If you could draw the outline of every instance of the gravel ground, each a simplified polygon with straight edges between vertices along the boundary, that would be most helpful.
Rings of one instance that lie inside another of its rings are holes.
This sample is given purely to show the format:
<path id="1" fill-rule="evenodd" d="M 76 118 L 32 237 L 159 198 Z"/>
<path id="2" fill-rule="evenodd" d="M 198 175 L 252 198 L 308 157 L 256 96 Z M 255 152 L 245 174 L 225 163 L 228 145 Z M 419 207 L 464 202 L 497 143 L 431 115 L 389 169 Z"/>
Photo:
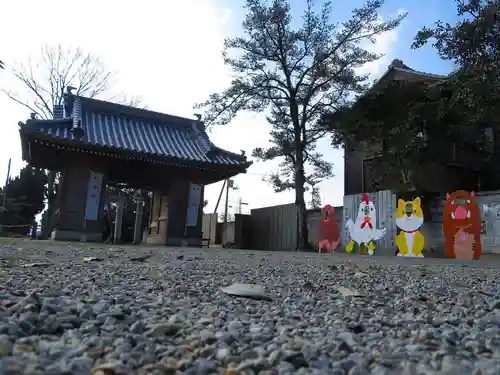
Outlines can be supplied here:
<path id="1" fill-rule="evenodd" d="M 488 267 L 434 264 L 427 260 L 422 264 L 406 261 L 399 264 L 393 260 L 298 253 L 275 253 L 229 250 L 101 248 L 79 248 L 61 244 L 42 248 L 27 244 L 0 245 L 0 374 L 98 374 L 107 375 L 130 374 L 227 374 L 393 374 L 500 374 L 500 270 L 490 263 Z M 272 301 L 259 301 L 226 295 L 220 289 L 235 282 L 263 285 Z M 141 261 L 130 259 L 152 251 L 152 257 Z M 85 257 L 100 257 L 86 263 Z"/>

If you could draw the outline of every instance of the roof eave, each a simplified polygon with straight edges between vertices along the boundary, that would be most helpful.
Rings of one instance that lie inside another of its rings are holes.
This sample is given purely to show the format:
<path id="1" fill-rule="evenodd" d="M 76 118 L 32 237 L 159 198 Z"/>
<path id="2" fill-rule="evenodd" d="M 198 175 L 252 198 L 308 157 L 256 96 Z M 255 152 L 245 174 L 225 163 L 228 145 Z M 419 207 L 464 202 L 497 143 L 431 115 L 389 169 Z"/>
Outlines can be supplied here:
<path id="1" fill-rule="evenodd" d="M 29 141 L 24 133 L 21 128 L 19 130 L 21 142 L 21 149 L 22 155 L 21 153 L 22 160 L 29 163 L 31 158 Z"/>
<path id="2" fill-rule="evenodd" d="M 393 67 L 395 70 L 412 75 L 430 79 L 437 80 L 443 80 L 448 79 L 448 76 L 437 74 L 423 72 L 414 70 L 401 68 L 397 67 Z"/>
<path id="3" fill-rule="evenodd" d="M 210 151 L 214 152 L 219 152 L 223 154 L 227 155 L 236 160 L 242 163 L 247 163 L 247 157 L 241 154 L 237 154 L 227 150 L 223 149 L 212 144 L 212 147 Z"/>
<path id="4" fill-rule="evenodd" d="M 55 119 L 28 119 L 21 127 L 35 128 L 37 124 L 38 125 L 45 125 L 49 124 L 58 125 L 65 125 L 72 124 L 73 118 L 69 118 L 65 117 L 67 118 Z"/>
<path id="5" fill-rule="evenodd" d="M 183 166 L 189 167 L 194 166 L 202 168 L 236 168 L 240 170 L 245 170 L 253 163 L 248 161 L 233 164 L 219 163 L 213 163 L 201 162 L 178 158 L 130 151 L 117 148 L 93 145 L 74 140 L 69 140 L 61 138 L 57 138 L 38 132 L 31 128 L 21 128 L 20 131 L 21 139 L 26 142 L 30 141 L 29 137 L 34 140 L 50 143 L 56 143 L 68 148 L 99 151 L 104 153 L 129 154 L 131 158 L 150 160 L 156 160 L 160 162 L 171 163 L 177 164 L 182 167 Z"/>
<path id="6" fill-rule="evenodd" d="M 244 174 L 246 173 L 248 168 L 252 163 L 253 162 L 247 162 L 247 163 L 243 165 L 238 165 L 236 168 L 233 164 L 233 168 L 230 168 L 224 175 L 224 179 L 229 179 L 234 177 L 240 174 Z M 222 179 L 216 177 L 206 182 L 206 185 L 217 182 L 218 182 Z"/>
<path id="7" fill-rule="evenodd" d="M 437 81 L 441 80 L 445 80 L 449 78 L 448 76 L 434 74 L 417 71 L 409 69 L 402 68 L 394 66 L 391 66 L 386 70 L 380 78 L 376 80 L 372 86 L 373 87 L 377 86 L 380 82 L 383 82 L 392 71 L 397 71 L 410 75 Z"/>

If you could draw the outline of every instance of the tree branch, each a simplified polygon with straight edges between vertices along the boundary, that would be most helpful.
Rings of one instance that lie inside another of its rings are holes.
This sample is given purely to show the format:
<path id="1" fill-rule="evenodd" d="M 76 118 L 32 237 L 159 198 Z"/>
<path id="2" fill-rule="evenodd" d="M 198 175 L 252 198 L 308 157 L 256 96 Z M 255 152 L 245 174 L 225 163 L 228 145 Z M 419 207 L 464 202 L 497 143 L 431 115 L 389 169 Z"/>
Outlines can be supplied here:
<path id="1" fill-rule="evenodd" d="M 35 113 L 37 116 L 42 117 L 43 117 L 41 113 L 38 110 L 31 106 L 27 103 L 23 102 L 15 96 L 8 91 L 4 89 L 1 89 L 1 90 L 8 98 L 21 105 L 30 110 L 31 113 Z"/>

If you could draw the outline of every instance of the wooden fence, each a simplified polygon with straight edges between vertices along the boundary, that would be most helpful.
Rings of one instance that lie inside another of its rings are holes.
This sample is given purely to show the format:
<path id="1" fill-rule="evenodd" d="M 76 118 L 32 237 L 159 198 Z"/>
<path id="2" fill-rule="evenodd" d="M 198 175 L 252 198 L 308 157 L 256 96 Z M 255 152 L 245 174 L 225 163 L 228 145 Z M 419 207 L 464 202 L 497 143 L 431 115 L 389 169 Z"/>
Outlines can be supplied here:
<path id="1" fill-rule="evenodd" d="M 213 213 L 211 214 L 203 214 L 202 223 L 202 228 L 203 238 L 210 238 L 212 244 L 215 243 L 216 234 L 217 220 L 217 213 Z"/>
<path id="2" fill-rule="evenodd" d="M 261 250 L 295 250 L 297 243 L 297 212 L 295 204 L 284 205 L 268 207 L 251 210 L 251 230 L 244 233 L 252 238 L 247 243 L 251 244 L 251 248 Z M 386 234 L 377 244 L 377 248 L 382 252 L 392 253 L 395 246 L 396 225 L 394 219 L 394 213 L 396 202 L 396 198 L 392 191 L 387 190 L 369 194 L 369 198 L 375 203 L 377 211 L 377 224 L 379 228 L 386 228 Z M 361 199 L 361 195 L 344 196 L 344 207 L 334 207 L 337 222 L 341 230 L 341 243 L 339 248 L 343 248 L 348 241 L 348 231 L 344 228 L 347 219 L 351 218 L 355 219 Z M 322 217 L 320 209 L 308 210 L 308 217 L 309 241 L 316 248 L 319 238 L 319 223 Z M 237 245 L 240 241 L 237 234 L 235 241 Z"/>
<path id="3" fill-rule="evenodd" d="M 275 206 L 256 209 L 251 210 L 252 240 L 251 239 L 252 248 L 260 250 L 294 250 L 296 247 L 297 223 L 297 212 L 295 204 L 287 204 L 285 205 Z"/>
<path id="4" fill-rule="evenodd" d="M 231 221 L 233 222 L 221 223 L 220 224 L 222 229 L 221 236 L 221 244 L 224 245 L 231 244 L 235 242 L 235 221 Z"/>
<path id="5" fill-rule="evenodd" d="M 297 245 L 297 212 L 295 204 L 282 205 L 255 209 L 251 210 L 250 220 L 251 230 L 251 240 L 246 243 L 251 244 L 251 248 L 259 250 L 276 250 L 280 251 L 287 250 L 295 250 Z M 321 209 L 308 210 L 308 220 L 309 238 L 310 242 L 313 246 L 317 245 L 319 234 L 319 222 L 321 218 Z M 335 207 L 335 214 L 339 225 L 342 225 L 342 207 Z"/>

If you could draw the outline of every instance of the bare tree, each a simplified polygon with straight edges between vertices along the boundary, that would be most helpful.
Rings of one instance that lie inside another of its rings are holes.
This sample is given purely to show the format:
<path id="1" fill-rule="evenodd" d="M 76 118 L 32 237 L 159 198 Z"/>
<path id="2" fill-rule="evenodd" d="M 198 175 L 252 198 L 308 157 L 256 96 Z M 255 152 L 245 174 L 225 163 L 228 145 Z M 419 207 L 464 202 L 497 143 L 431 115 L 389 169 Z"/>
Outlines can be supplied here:
<path id="1" fill-rule="evenodd" d="M 109 71 L 98 57 L 90 53 L 86 53 L 79 48 L 74 50 L 65 49 L 61 46 L 54 46 L 43 45 L 39 54 L 35 59 L 31 58 L 22 63 L 14 63 L 10 71 L 20 84 L 21 92 L 10 89 L 1 89 L 9 98 L 28 109 L 39 118 L 46 119 L 52 119 L 54 106 L 62 104 L 64 92 L 69 85 L 76 88 L 75 94 L 91 98 L 101 98 L 112 101 L 133 106 L 140 105 L 140 100 L 135 97 L 130 97 L 124 94 L 116 95 L 110 95 L 110 90 L 114 85 L 116 78 L 116 74 Z"/>
<path id="2" fill-rule="evenodd" d="M 75 94 L 91 98 L 100 98 L 111 101 L 132 106 L 137 106 L 141 103 L 138 98 L 124 94 L 112 95 L 111 91 L 117 77 L 115 73 L 109 72 L 100 58 L 93 54 L 85 52 L 81 49 L 64 49 L 61 45 L 55 46 L 43 45 L 39 55 L 34 58 L 29 58 L 26 62 L 16 63 L 9 69 L 19 85 L 20 91 L 5 87 L 0 90 L 12 100 L 28 109 L 40 119 L 52 119 L 54 106 L 62 104 L 66 88 L 70 86 L 75 87 Z M 49 171 L 47 202 L 47 214 L 50 222 L 43 230 L 46 238 L 52 229 L 53 206 L 55 202 L 56 192 L 56 182 L 57 175 L 55 171 Z"/>

